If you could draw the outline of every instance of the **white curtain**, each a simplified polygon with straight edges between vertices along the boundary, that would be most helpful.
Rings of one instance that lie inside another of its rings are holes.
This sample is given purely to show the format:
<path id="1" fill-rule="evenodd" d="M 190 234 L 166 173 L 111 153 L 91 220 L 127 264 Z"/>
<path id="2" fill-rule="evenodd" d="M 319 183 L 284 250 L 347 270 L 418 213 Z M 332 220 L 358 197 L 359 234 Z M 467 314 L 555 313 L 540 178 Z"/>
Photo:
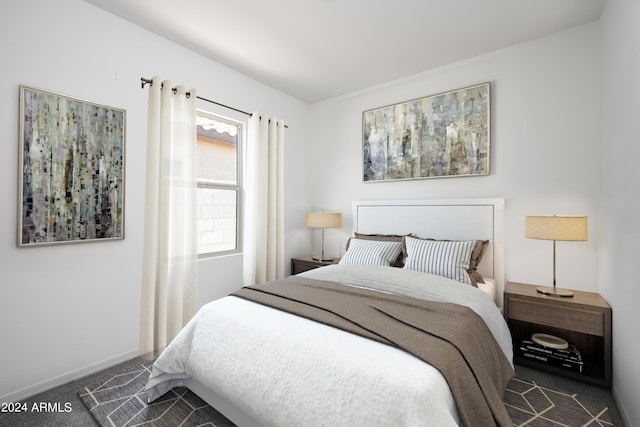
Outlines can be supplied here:
<path id="1" fill-rule="evenodd" d="M 245 189 L 244 253 L 244 286 L 251 285 L 284 277 L 284 239 L 283 152 L 285 123 L 258 113 L 252 113 L 248 126 L 244 185 Z"/>
<path id="2" fill-rule="evenodd" d="M 155 76 L 149 90 L 144 239 L 141 315 L 140 354 L 144 355 L 164 349 L 197 310 L 197 251 L 196 196 L 196 128 L 195 89 L 190 89 L 188 98 L 184 86 L 174 87 L 170 81 L 162 81 Z"/>

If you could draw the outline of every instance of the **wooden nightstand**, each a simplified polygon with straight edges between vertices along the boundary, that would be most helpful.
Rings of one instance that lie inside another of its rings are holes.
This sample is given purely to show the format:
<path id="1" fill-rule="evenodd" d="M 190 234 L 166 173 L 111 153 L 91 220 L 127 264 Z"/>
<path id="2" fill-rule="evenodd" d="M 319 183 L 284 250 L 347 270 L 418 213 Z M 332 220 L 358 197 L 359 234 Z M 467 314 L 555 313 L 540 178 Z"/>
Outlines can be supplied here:
<path id="1" fill-rule="evenodd" d="M 320 261 L 314 260 L 312 255 L 305 255 L 307 256 L 296 257 L 291 259 L 291 274 L 294 275 L 306 271 L 320 267 L 328 265 L 337 264 L 340 260 L 340 258 L 334 258 L 330 261 Z"/>
<path id="2" fill-rule="evenodd" d="M 504 315 L 510 329 L 514 346 L 514 361 L 518 364 L 605 387 L 611 388 L 612 359 L 611 354 L 612 349 L 611 338 L 612 317 L 611 308 L 598 293 L 576 291 L 573 298 L 564 298 L 549 296 L 538 293 L 535 286 L 519 283 L 507 282 L 504 295 Z M 544 333 L 560 337 L 577 347 L 581 354 L 583 362 L 583 373 L 577 372 L 524 358 L 519 350 L 522 339 L 529 339 L 533 333 Z"/>

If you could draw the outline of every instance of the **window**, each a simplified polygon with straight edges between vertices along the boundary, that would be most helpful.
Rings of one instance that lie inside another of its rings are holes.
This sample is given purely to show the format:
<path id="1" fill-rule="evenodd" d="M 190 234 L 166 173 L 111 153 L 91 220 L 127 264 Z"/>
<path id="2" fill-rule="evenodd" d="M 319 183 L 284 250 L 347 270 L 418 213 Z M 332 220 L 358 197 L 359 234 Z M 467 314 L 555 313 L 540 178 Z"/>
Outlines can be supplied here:
<path id="1" fill-rule="evenodd" d="M 239 230 L 240 218 L 240 153 L 239 146 L 242 139 L 242 124 L 198 109 L 197 118 L 198 217 L 198 255 L 218 255 L 238 251 L 240 236 Z"/>

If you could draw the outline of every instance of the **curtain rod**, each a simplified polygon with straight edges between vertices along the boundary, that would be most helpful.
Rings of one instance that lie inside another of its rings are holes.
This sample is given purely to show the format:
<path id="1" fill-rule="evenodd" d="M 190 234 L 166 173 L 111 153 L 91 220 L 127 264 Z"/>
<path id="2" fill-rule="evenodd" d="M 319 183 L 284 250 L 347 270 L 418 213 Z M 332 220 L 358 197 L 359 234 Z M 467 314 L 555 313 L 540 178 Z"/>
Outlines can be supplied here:
<path id="1" fill-rule="evenodd" d="M 246 112 L 242 110 L 223 104 L 208 99 L 200 96 L 196 96 L 196 98 L 225 108 L 241 113 L 250 117 L 252 116 L 252 113 Z M 153 83 L 152 79 L 148 79 L 141 76 L 141 87 L 143 90 L 146 84 L 152 85 Z M 186 96 L 189 97 L 190 93 L 186 91 Z M 285 124 L 285 129 L 289 127 Z M 177 91 L 173 87 L 172 90 Z"/>

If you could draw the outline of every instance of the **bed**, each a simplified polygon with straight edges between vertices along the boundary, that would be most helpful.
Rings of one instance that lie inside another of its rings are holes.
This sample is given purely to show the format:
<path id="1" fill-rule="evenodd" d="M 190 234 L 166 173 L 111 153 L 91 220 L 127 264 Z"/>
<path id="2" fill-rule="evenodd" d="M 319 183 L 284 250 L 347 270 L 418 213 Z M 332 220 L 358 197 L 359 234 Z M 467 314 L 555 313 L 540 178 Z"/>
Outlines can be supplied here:
<path id="1" fill-rule="evenodd" d="M 481 420 L 500 425 L 511 425 L 501 400 L 505 385 L 513 374 L 511 338 L 498 306 L 504 285 L 502 239 L 503 201 L 499 199 L 353 202 L 354 236 L 340 264 L 316 269 L 272 283 L 244 288 L 229 296 L 205 305 L 156 360 L 146 390 L 150 401 L 158 398 L 172 388 L 184 384 L 239 426 L 394 425 L 460 425 Z M 468 241 L 483 242 L 484 254 L 475 269 L 483 283 L 463 283 L 450 272 L 448 277 L 416 270 L 416 260 L 423 260 L 416 249 L 449 247 Z M 388 266 L 400 258 L 414 269 Z M 391 235 L 403 236 L 400 251 Z M 460 330 L 470 330 L 471 336 L 463 336 Z M 372 234 L 386 236 L 377 240 Z"/>

